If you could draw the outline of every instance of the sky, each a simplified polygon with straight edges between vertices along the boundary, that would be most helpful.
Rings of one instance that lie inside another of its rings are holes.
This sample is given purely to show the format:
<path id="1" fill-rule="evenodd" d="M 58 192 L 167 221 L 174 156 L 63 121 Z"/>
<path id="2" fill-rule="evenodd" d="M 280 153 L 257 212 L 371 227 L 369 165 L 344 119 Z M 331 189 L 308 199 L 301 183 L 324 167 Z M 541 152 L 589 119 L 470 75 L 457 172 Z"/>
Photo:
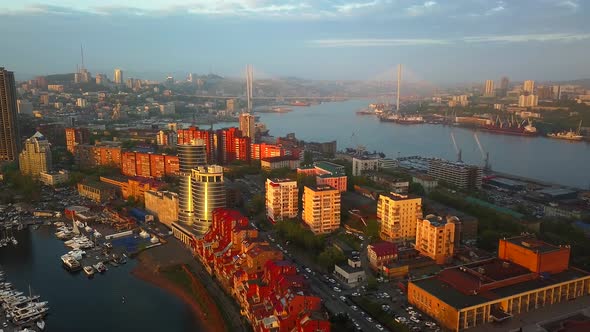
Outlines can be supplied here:
<path id="1" fill-rule="evenodd" d="M 29 75 L 72 72 L 80 62 L 80 45 L 84 44 L 85 66 L 93 73 L 105 73 L 112 79 L 114 67 L 121 68 L 130 75 L 155 79 L 169 74 L 180 75 L 190 72 L 205 74 L 211 72 L 234 77 L 243 76 L 246 64 L 253 64 L 256 77 L 278 77 L 293 76 L 312 79 L 340 80 L 359 79 L 384 79 L 394 75 L 397 64 L 401 63 L 413 79 L 439 83 L 474 82 L 508 76 L 513 80 L 562 80 L 590 78 L 590 0 L 303 0 L 62 0 L 46 1 L 24 0 L 0 0 L 0 64 L 23 78 Z"/>

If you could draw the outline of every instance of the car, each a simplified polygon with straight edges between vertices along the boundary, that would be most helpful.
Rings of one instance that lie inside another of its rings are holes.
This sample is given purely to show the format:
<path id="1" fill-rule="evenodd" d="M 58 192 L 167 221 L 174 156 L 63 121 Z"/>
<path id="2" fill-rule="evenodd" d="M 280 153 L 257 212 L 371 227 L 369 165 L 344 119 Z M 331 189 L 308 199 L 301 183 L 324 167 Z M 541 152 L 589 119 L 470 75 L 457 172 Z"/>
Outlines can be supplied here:
<path id="1" fill-rule="evenodd" d="M 353 297 L 357 297 L 360 296 L 360 293 L 356 292 L 354 292 L 351 294 Z"/>
<path id="2" fill-rule="evenodd" d="M 341 289 L 337 287 L 333 287 L 333 290 L 336 292 L 341 292 Z"/>
<path id="3" fill-rule="evenodd" d="M 390 306 L 388 305 L 382 305 L 382 307 L 381 307 L 383 311 L 388 311 L 390 310 Z"/>
<path id="4" fill-rule="evenodd" d="M 358 311 L 358 307 L 354 305 L 352 305 L 351 308 L 352 310 L 357 311 Z"/>
<path id="5" fill-rule="evenodd" d="M 305 279 L 309 279 L 310 278 L 309 275 L 305 274 L 303 275 Z"/>
<path id="6" fill-rule="evenodd" d="M 413 316 L 417 315 L 417 312 L 416 312 L 412 310 L 408 311 L 409 314 Z"/>
<path id="7" fill-rule="evenodd" d="M 365 319 L 369 322 L 373 322 L 373 320 L 370 316 L 366 316 Z"/>
<path id="8" fill-rule="evenodd" d="M 384 330 L 383 326 L 379 325 L 381 324 L 376 324 L 375 326 L 379 331 L 383 331 Z"/>
<path id="9" fill-rule="evenodd" d="M 341 296 L 339 297 L 341 301 L 342 300 L 344 302 L 346 302 L 347 298 L 344 296 Z"/>
<path id="10" fill-rule="evenodd" d="M 334 279 L 330 278 L 329 281 L 330 283 L 335 284 L 336 282 Z"/>
<path id="11" fill-rule="evenodd" d="M 410 316 L 410 320 L 416 323 L 420 323 L 420 320 L 412 316 L 411 318 Z"/>
<path id="12" fill-rule="evenodd" d="M 311 273 L 312 271 L 310 268 L 306 267 L 305 270 L 306 272 Z"/>
<path id="13" fill-rule="evenodd" d="M 407 312 L 408 311 L 412 311 L 414 308 L 411 306 L 409 306 L 405 308 Z"/>

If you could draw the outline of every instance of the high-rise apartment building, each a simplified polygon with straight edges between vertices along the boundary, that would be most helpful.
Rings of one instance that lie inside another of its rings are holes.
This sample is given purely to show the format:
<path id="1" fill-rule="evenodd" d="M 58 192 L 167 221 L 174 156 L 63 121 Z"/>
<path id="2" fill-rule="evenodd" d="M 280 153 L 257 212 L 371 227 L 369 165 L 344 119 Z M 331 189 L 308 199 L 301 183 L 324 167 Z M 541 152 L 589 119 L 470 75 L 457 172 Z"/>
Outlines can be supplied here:
<path id="1" fill-rule="evenodd" d="M 180 181 L 179 198 L 179 221 L 188 225 L 193 225 L 194 209 L 192 191 L 192 170 L 207 164 L 206 153 L 206 147 L 204 141 L 196 139 L 184 144 L 177 145 L 178 156 L 179 160 Z"/>
<path id="2" fill-rule="evenodd" d="M 500 87 L 500 89 L 504 90 L 508 90 L 509 85 L 509 81 L 510 82 L 508 77 L 505 76 L 501 78 Z"/>
<path id="3" fill-rule="evenodd" d="M 446 161 L 447 160 L 433 159 L 429 165 L 428 174 L 439 181 L 443 181 L 456 187 L 462 189 L 478 189 L 482 187 L 483 170 L 481 167 L 473 165 L 468 165 L 463 163 Z"/>
<path id="4" fill-rule="evenodd" d="M 381 220 L 380 231 L 380 236 L 382 239 L 399 243 L 404 242 L 413 241 L 416 236 L 416 225 L 417 221 L 422 219 L 422 202 L 421 198 L 393 193 L 379 195 L 377 209 L 377 218 Z"/>
<path id="5" fill-rule="evenodd" d="M 521 95 L 519 96 L 518 105 L 520 107 L 534 107 L 538 105 L 538 96 L 533 94 L 524 94 L 526 95 Z"/>
<path id="6" fill-rule="evenodd" d="M 205 234 L 209 229 L 212 219 L 212 211 L 218 208 L 222 208 L 226 207 L 226 193 L 223 174 L 223 166 L 215 165 L 205 167 L 201 167 L 192 170 L 191 175 L 192 181 L 191 188 L 194 211 L 194 215 L 192 227 L 197 234 Z"/>
<path id="7" fill-rule="evenodd" d="M 22 174 L 37 178 L 41 172 L 47 172 L 51 169 L 52 159 L 50 145 L 46 138 L 41 133 L 37 132 L 34 135 L 26 140 L 24 148 L 19 155 L 19 167 Z"/>
<path id="8" fill-rule="evenodd" d="M 523 94 L 533 94 L 534 92 L 534 88 L 535 82 L 532 80 L 525 80 L 523 84 Z"/>
<path id="9" fill-rule="evenodd" d="M 114 83 L 117 84 L 123 84 L 123 72 L 121 69 L 117 68 L 114 71 Z"/>
<path id="10" fill-rule="evenodd" d="M 281 221 L 284 219 L 297 217 L 298 213 L 298 187 L 296 181 L 287 179 L 267 179 L 265 187 L 266 191 L 265 195 L 266 209 L 267 217 L 273 222 Z"/>
<path id="11" fill-rule="evenodd" d="M 33 104 L 30 102 L 26 100 L 19 99 L 18 101 L 17 99 L 17 106 L 18 114 L 25 114 L 32 115 L 33 113 Z"/>
<path id="12" fill-rule="evenodd" d="M 488 97 L 492 97 L 495 96 L 494 83 L 494 81 L 492 80 L 487 80 L 485 81 L 484 96 Z"/>
<path id="13" fill-rule="evenodd" d="M 499 96 L 503 97 L 507 96 L 508 91 L 510 82 L 508 77 L 504 76 L 503 78 L 502 76 L 500 83 L 500 87 L 498 91 L 499 95 Z"/>
<path id="14" fill-rule="evenodd" d="M 340 225 L 341 215 L 341 195 L 339 191 L 329 186 L 323 186 L 309 187 L 305 185 L 303 196 L 303 206 L 302 219 L 315 234 L 323 234 L 330 233 L 338 229 Z"/>
<path id="15" fill-rule="evenodd" d="M 16 160 L 20 149 L 19 132 L 17 124 L 17 105 L 15 81 L 13 72 L 5 70 L 5 67 L 0 67 L 0 161 L 12 161 Z"/>
<path id="16" fill-rule="evenodd" d="M 254 138 L 255 134 L 255 116 L 250 113 L 243 113 L 240 115 L 239 122 L 239 128 L 242 133 L 242 135 L 247 137 Z"/>
<path id="17" fill-rule="evenodd" d="M 76 146 L 80 144 L 89 144 L 90 136 L 90 131 L 86 128 L 66 128 L 65 130 L 66 144 L 67 150 L 74 155 Z"/>
<path id="18" fill-rule="evenodd" d="M 417 220 L 415 248 L 422 254 L 436 261 L 437 264 L 444 264 L 449 262 L 453 258 L 455 247 L 459 245 L 460 224 L 458 217 L 452 217 L 444 218 L 432 215 L 428 215 L 422 220 Z"/>
<path id="19" fill-rule="evenodd" d="M 540 100 L 548 100 L 553 99 L 553 94 L 552 87 L 548 85 L 543 85 L 545 86 L 539 86 L 538 85 L 536 94 Z"/>

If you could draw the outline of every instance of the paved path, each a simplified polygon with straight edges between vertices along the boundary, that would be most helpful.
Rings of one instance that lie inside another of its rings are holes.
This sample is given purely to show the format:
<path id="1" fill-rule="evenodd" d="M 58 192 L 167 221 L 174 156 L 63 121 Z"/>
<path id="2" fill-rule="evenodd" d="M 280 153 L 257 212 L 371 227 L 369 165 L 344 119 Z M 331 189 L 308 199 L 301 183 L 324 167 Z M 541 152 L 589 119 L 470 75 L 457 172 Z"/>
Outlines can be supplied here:
<path id="1" fill-rule="evenodd" d="M 161 267 L 173 265 L 186 264 L 191 267 L 196 276 L 202 283 L 212 298 L 218 303 L 220 311 L 229 318 L 229 331 L 241 331 L 245 332 L 250 330 L 245 319 L 241 316 L 239 307 L 235 300 L 227 294 L 225 292 L 212 276 L 208 274 L 204 267 L 197 259 L 193 257 L 189 249 L 174 237 L 169 237 L 165 239 L 169 242 L 159 247 L 150 249 L 142 253 L 148 255 L 154 262 L 158 262 Z"/>

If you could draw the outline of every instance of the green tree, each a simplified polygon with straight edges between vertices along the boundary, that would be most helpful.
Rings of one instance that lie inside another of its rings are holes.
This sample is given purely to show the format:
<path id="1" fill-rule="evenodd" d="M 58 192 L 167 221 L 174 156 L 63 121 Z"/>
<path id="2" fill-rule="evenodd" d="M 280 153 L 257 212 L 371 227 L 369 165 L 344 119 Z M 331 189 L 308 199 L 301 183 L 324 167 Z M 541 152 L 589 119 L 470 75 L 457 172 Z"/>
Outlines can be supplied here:
<path id="1" fill-rule="evenodd" d="M 423 196 L 425 195 L 425 191 L 422 185 L 418 183 L 414 182 L 411 182 L 409 188 L 409 193 L 414 194 L 419 196 Z"/>
<path id="2" fill-rule="evenodd" d="M 380 225 L 376 219 L 369 219 L 367 222 L 367 226 L 365 227 L 365 231 L 364 233 L 367 238 L 376 239 L 380 238 L 379 237 L 379 229 Z"/>
<path id="3" fill-rule="evenodd" d="M 310 151 L 304 151 L 304 157 L 303 164 L 305 165 L 309 165 L 313 163 L 313 153 Z"/>
<path id="4" fill-rule="evenodd" d="M 253 215 L 257 215 L 265 211 L 265 198 L 264 194 L 256 194 L 248 201 L 247 206 L 248 211 Z"/>

